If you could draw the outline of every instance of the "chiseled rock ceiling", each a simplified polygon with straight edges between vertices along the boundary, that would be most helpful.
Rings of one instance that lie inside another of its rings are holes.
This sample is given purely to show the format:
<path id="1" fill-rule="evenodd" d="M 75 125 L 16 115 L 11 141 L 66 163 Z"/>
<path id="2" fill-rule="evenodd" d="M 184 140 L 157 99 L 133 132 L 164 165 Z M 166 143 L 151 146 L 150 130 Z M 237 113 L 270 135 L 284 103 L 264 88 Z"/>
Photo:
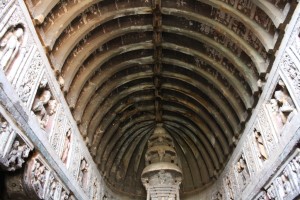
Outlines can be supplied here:
<path id="1" fill-rule="evenodd" d="M 286 12 L 293 9 L 292 1 L 282 0 L 133 0 L 26 0 L 34 22 L 48 53 L 52 65 L 60 81 L 65 80 L 62 89 L 83 137 L 86 141 L 92 155 L 107 183 L 118 191 L 135 196 L 144 196 L 145 192 L 140 179 L 141 172 L 145 166 L 144 159 L 148 139 L 157 122 L 162 122 L 174 140 L 175 148 L 180 159 L 184 177 L 180 192 L 186 193 L 198 190 L 211 183 L 220 174 L 231 154 L 246 122 L 261 92 L 260 88 L 270 67 L 275 48 L 278 44 L 283 32 L 282 24 L 285 20 Z"/>

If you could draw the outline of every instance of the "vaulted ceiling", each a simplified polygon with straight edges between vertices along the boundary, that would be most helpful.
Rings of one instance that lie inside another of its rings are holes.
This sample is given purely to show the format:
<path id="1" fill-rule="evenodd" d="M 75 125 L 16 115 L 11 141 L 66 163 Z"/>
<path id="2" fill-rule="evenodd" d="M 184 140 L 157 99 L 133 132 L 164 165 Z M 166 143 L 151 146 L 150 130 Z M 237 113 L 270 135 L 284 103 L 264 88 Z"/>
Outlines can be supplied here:
<path id="1" fill-rule="evenodd" d="M 223 169 L 231 154 L 247 120 L 259 97 L 261 89 L 283 32 L 283 25 L 292 3 L 286 0 L 125 0 L 26 0 L 37 30 L 46 49 L 53 68 L 60 82 L 64 81 L 62 90 L 80 130 L 94 159 L 107 183 L 114 189 L 127 195 L 144 196 L 145 191 L 141 183 L 140 176 L 145 164 L 144 157 L 147 146 L 147 141 L 154 128 L 156 123 L 162 123 L 173 139 L 181 164 L 184 177 L 180 192 L 187 193 L 200 190 L 214 181 Z"/>

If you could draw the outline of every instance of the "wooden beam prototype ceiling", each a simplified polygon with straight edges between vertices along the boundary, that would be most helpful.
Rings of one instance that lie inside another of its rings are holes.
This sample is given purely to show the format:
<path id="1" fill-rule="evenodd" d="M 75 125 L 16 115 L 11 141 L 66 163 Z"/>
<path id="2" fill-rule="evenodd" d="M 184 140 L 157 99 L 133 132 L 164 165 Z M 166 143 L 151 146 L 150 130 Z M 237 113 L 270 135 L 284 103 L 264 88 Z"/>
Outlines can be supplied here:
<path id="1" fill-rule="evenodd" d="M 144 157 L 147 146 L 147 141 L 157 123 L 162 123 L 173 139 L 182 166 L 183 176 L 181 192 L 186 193 L 200 190 L 214 181 L 222 171 L 233 150 L 245 123 L 256 103 L 261 91 L 261 83 L 269 70 L 272 55 L 282 33 L 281 27 L 292 4 L 286 0 L 162 0 L 26 0 L 27 5 L 58 78 L 63 78 L 64 82 L 62 89 L 83 137 L 86 141 L 92 155 L 107 183 L 115 190 L 131 196 L 145 196 L 145 191 L 140 178 L 145 165 Z"/>

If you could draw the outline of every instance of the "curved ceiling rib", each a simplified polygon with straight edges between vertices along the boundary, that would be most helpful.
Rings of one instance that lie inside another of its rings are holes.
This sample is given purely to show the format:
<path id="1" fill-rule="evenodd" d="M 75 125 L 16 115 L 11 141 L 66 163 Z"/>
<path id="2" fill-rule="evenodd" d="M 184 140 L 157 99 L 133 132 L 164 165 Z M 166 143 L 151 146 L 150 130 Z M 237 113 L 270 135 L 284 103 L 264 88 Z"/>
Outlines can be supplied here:
<path id="1" fill-rule="evenodd" d="M 181 188 L 182 194 L 198 191 L 211 184 L 218 178 L 230 156 L 249 116 L 259 97 L 261 90 L 259 83 L 265 81 L 275 49 L 283 29 L 283 25 L 289 9 L 293 8 L 292 3 L 270 0 L 259 1 L 221 0 L 210 1 L 202 0 L 143 0 L 139 1 L 131 0 L 84 0 L 26 0 L 28 7 L 57 76 L 64 79 L 63 91 L 81 133 L 99 169 L 108 185 L 114 190 L 126 195 L 144 198 L 146 193 L 139 178 L 145 166 L 145 154 L 148 139 L 157 123 L 162 123 L 173 139 L 184 176 Z"/>

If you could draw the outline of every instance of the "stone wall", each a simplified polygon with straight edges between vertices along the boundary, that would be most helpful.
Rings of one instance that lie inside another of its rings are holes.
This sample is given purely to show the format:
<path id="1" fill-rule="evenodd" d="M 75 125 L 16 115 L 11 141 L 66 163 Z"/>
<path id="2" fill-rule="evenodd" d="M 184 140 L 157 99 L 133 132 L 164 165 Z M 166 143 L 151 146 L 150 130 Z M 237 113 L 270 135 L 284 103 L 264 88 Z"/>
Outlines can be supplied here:
<path id="1" fill-rule="evenodd" d="M 226 167 L 214 185 L 205 190 L 195 194 L 186 195 L 185 199 L 191 200 L 210 199 L 293 199 L 300 194 L 300 148 L 299 144 L 300 138 L 300 115 L 299 113 L 300 105 L 300 8 L 299 4 L 288 26 L 282 43 L 278 51 L 267 81 L 263 88 L 263 92 L 257 105 L 250 119 L 247 124 L 234 152 Z"/>

